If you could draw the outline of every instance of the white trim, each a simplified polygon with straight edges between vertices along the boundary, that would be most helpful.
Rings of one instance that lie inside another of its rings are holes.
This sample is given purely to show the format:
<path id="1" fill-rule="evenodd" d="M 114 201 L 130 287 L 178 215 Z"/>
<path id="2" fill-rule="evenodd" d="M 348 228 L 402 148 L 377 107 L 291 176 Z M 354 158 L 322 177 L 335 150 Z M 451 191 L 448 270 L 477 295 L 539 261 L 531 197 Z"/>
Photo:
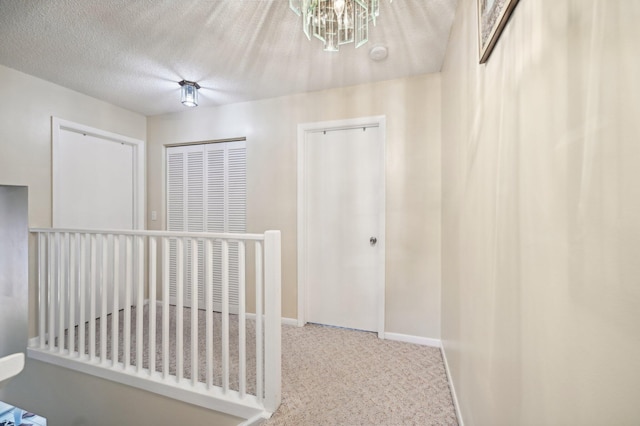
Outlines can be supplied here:
<path id="1" fill-rule="evenodd" d="M 442 347 L 440 339 L 436 339 L 404 334 L 396 333 L 385 332 L 385 339 L 389 340 L 409 343 L 433 347 L 440 348 Z"/>
<path id="2" fill-rule="evenodd" d="M 305 207 L 306 203 L 305 184 L 305 145 L 306 133 L 324 130 L 340 130 L 358 127 L 378 127 L 381 133 L 382 141 L 380 147 L 382 151 L 380 168 L 382 175 L 382 191 L 380 215 L 381 226 L 378 240 L 382 242 L 381 253 L 382 258 L 386 260 L 386 240 L 385 236 L 386 222 L 385 212 L 386 208 L 386 118 L 384 115 L 341 120 L 310 123 L 298 124 L 297 161 L 297 253 L 298 281 L 297 285 L 298 295 L 298 315 L 297 326 L 304 326 L 306 322 L 307 303 L 306 278 L 307 269 L 306 264 L 306 212 Z M 385 339 L 385 289 L 386 285 L 385 260 L 380 265 L 380 276 L 378 284 L 378 338 Z"/>
<path id="3" fill-rule="evenodd" d="M 459 402 L 450 370 L 446 355 L 446 351 L 443 345 L 441 347 L 441 351 L 450 388 L 452 398 L 459 426 L 464 426 L 464 423 L 460 407 Z"/>
<path id="4" fill-rule="evenodd" d="M 291 318 L 282 317 L 281 320 L 282 325 L 297 326 L 298 326 L 299 323 L 297 319 Z M 245 313 L 245 318 L 249 320 L 255 321 L 256 317 L 256 313 Z M 264 314 L 263 317 L 264 319 Z"/>
<path id="5" fill-rule="evenodd" d="M 298 326 L 298 320 L 294 318 L 281 317 L 281 321 L 282 325 L 294 326 Z M 256 313 L 245 313 L 245 318 L 249 320 L 255 321 L 256 317 Z M 158 307 L 162 307 L 162 301 L 157 299 L 156 303 Z M 36 337 L 34 341 L 34 345 L 38 345 L 38 338 Z M 148 298 L 145 302 L 145 304 L 148 303 Z M 263 317 L 264 319 L 264 314 Z"/>
<path id="6" fill-rule="evenodd" d="M 260 413 L 238 424 L 238 426 L 256 426 L 261 425 L 264 421 L 269 419 L 271 416 L 271 414 L 267 412 L 263 412 L 265 413 Z"/>
<path id="7" fill-rule="evenodd" d="M 55 117 L 52 117 L 52 212 L 56 212 L 56 199 L 55 195 L 58 187 L 60 167 L 58 166 L 59 157 L 58 153 L 60 141 L 60 130 L 66 130 L 90 135 L 96 137 L 133 146 L 133 179 L 134 183 L 133 194 L 133 217 L 134 221 L 133 225 L 133 229 L 145 229 L 145 208 L 146 204 L 145 187 L 145 178 L 146 174 L 145 165 L 146 154 L 145 153 L 145 141 L 94 128 Z M 56 216 L 52 213 L 52 226 L 55 227 L 58 225 Z"/>
<path id="8" fill-rule="evenodd" d="M 282 317 L 282 324 L 285 325 L 294 326 L 298 327 L 299 326 L 299 322 L 298 319 Z"/>

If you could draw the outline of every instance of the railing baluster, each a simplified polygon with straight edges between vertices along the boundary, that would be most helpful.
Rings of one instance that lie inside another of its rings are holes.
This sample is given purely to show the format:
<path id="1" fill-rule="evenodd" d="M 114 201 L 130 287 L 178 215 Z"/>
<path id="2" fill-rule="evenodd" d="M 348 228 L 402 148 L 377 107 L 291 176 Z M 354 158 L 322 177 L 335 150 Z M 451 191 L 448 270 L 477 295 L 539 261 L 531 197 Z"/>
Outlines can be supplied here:
<path id="1" fill-rule="evenodd" d="M 59 297 L 58 322 L 58 349 L 60 353 L 63 353 L 65 349 L 66 314 L 67 304 L 68 269 L 67 256 L 67 247 L 68 233 L 61 233 L 60 240 L 58 245 L 59 253 L 59 281 L 58 285 Z"/>
<path id="2" fill-rule="evenodd" d="M 101 305 L 100 328 L 100 357 L 101 363 L 105 363 L 107 359 L 107 316 L 108 294 L 108 251 L 109 235 L 102 235 L 100 242 L 101 256 L 102 260 L 100 270 L 100 299 Z"/>
<path id="3" fill-rule="evenodd" d="M 204 292 L 205 302 L 206 326 L 206 379 L 207 389 L 210 389 L 213 384 L 213 294 L 213 242 L 210 238 L 206 240 L 205 272 L 206 276 Z"/>
<path id="4" fill-rule="evenodd" d="M 58 253 L 58 333 L 58 350 L 60 353 L 64 352 L 65 340 L 65 302 L 66 294 L 65 290 L 66 274 L 65 262 L 66 260 L 65 251 L 66 233 L 62 233 L 56 241 L 56 249 Z"/>
<path id="5" fill-rule="evenodd" d="M 149 276 L 149 313 L 148 326 L 149 330 L 148 357 L 149 374 L 151 375 L 155 372 L 156 358 L 156 287 L 157 247 L 156 237 L 149 237 L 149 255 L 148 259 L 149 267 L 148 278 Z"/>
<path id="6" fill-rule="evenodd" d="M 57 334 L 58 340 L 58 352 L 62 352 L 64 349 L 64 236 L 60 234 L 56 234 L 56 244 L 58 255 L 56 260 L 57 270 L 57 290 L 58 290 L 56 298 L 57 302 L 57 312 L 58 316 L 57 320 L 58 328 Z"/>
<path id="7" fill-rule="evenodd" d="M 47 239 L 48 234 L 40 232 L 37 237 L 38 243 L 38 262 L 39 266 L 38 275 L 38 281 L 39 313 L 38 317 L 39 321 L 39 348 L 43 349 L 45 345 L 46 325 L 47 303 L 47 280 L 45 276 L 47 260 L 45 258 Z"/>
<path id="8" fill-rule="evenodd" d="M 125 300 L 123 326 L 124 349 L 123 360 L 125 371 L 130 365 L 131 337 L 131 300 L 132 278 L 133 274 L 132 267 L 133 262 L 132 259 L 133 254 L 132 245 L 132 236 L 125 236 L 126 243 L 125 252 L 126 265 L 125 274 Z"/>
<path id="9" fill-rule="evenodd" d="M 262 283 L 263 271 L 262 244 L 260 241 L 256 241 L 255 246 L 255 269 L 256 313 L 255 325 L 256 333 L 256 395 L 259 402 L 263 401 L 264 394 L 263 355 L 263 294 Z"/>
<path id="10" fill-rule="evenodd" d="M 121 239 L 119 235 L 114 235 L 113 244 L 113 267 L 112 271 L 113 283 L 113 300 L 112 323 L 112 339 L 111 337 L 112 352 L 111 356 L 112 360 L 112 367 L 118 364 L 119 345 L 119 301 L 120 271 L 120 249 Z"/>
<path id="11" fill-rule="evenodd" d="M 56 329 L 58 314 L 60 306 L 59 303 L 60 269 L 60 265 L 59 256 L 60 256 L 59 243 L 60 234 L 56 232 L 52 236 L 52 245 L 51 249 L 53 254 L 52 259 L 53 262 L 51 267 L 52 273 L 51 302 L 50 309 L 50 322 L 49 326 L 50 330 L 50 348 L 53 352 L 57 348 L 56 343 L 57 332 Z"/>
<path id="12" fill-rule="evenodd" d="M 194 237 L 191 241 L 191 309 L 190 307 L 191 315 L 191 382 L 193 387 L 198 381 L 198 300 L 198 258 L 199 254 L 198 247 L 198 241 Z"/>
<path id="13" fill-rule="evenodd" d="M 163 378 L 167 380 L 169 373 L 169 321 L 170 317 L 169 313 L 170 283 L 170 238 L 163 238 L 162 248 L 163 252 L 162 259 L 162 283 L 163 287 L 162 296 L 163 300 L 162 315 L 162 368 Z"/>
<path id="14" fill-rule="evenodd" d="M 178 238 L 176 242 L 177 244 L 176 257 L 177 261 L 176 268 L 176 378 L 179 383 L 183 377 L 183 359 L 184 355 L 183 350 L 183 308 L 184 302 L 183 298 L 184 280 L 184 245 L 183 238 Z"/>
<path id="15" fill-rule="evenodd" d="M 96 355 L 96 285 L 97 263 L 97 252 L 96 254 L 97 246 L 97 235 L 91 235 L 91 264 L 89 265 L 90 285 L 89 291 L 91 300 L 89 304 L 89 360 L 93 361 Z"/>
<path id="16" fill-rule="evenodd" d="M 57 253 L 54 248 L 55 244 L 56 234 L 49 234 L 49 255 L 48 259 L 49 263 L 48 272 L 49 277 L 48 308 L 48 347 L 50 351 L 53 351 L 55 347 L 55 316 L 56 302 L 55 298 L 57 293 L 56 284 L 57 273 L 56 272 L 56 259 Z"/>
<path id="17" fill-rule="evenodd" d="M 73 233 L 73 239 L 69 241 L 69 300 L 68 309 L 69 313 L 68 334 L 68 352 L 70 356 L 75 353 L 75 312 L 77 303 L 76 302 L 76 289 L 78 281 L 77 266 L 76 268 L 78 251 L 78 233 Z"/>
<path id="18" fill-rule="evenodd" d="M 87 251 L 87 234 L 82 234 L 80 241 L 80 254 L 79 265 L 80 269 L 79 276 L 79 287 L 78 291 L 79 307 L 79 323 L 78 334 L 79 338 L 78 349 L 78 354 L 79 358 L 83 358 L 86 352 L 85 347 L 85 335 L 86 331 L 85 326 L 86 312 L 86 288 L 88 280 L 87 277 L 87 269 L 86 264 L 88 260 Z"/>
<path id="19" fill-rule="evenodd" d="M 143 370 L 143 345 L 144 341 L 143 334 L 144 297 L 144 243 L 145 243 L 143 236 L 136 237 L 137 259 L 137 278 L 136 287 L 137 291 L 136 304 L 136 369 L 139 374 Z"/>
<path id="20" fill-rule="evenodd" d="M 221 269 L 222 277 L 221 289 L 222 303 L 222 386 L 222 391 L 226 394 L 229 388 L 229 270 L 228 247 L 228 241 L 223 238 L 222 243 Z"/>
<path id="21" fill-rule="evenodd" d="M 96 324 L 96 290 L 97 268 L 97 241 L 98 235 L 90 235 L 91 245 L 90 282 L 90 286 L 89 333 L 89 357 L 90 361 L 94 361 L 95 355 Z"/>
<path id="22" fill-rule="evenodd" d="M 57 291 L 56 302 L 58 316 L 57 321 L 58 329 L 57 333 L 58 341 L 58 352 L 62 352 L 64 348 L 64 272 L 64 237 L 60 234 L 56 234 L 56 250 L 58 254 L 56 261 L 57 272 L 56 277 Z"/>
<path id="23" fill-rule="evenodd" d="M 245 247 L 244 242 L 240 241 L 237 243 L 238 251 L 238 307 L 239 341 L 239 389 L 240 397 L 244 398 L 246 391 L 246 328 L 245 283 Z"/>

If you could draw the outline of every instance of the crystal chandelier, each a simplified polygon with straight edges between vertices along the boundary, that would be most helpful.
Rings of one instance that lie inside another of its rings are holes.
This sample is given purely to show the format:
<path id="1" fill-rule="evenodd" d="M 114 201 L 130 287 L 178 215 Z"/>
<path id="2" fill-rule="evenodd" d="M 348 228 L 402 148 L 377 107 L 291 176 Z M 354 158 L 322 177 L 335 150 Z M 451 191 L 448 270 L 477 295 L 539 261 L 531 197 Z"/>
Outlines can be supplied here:
<path id="1" fill-rule="evenodd" d="M 341 44 L 354 43 L 357 48 L 367 43 L 369 35 L 369 21 L 376 25 L 376 20 L 379 15 L 379 0 L 289 0 L 291 9 L 298 15 L 303 17 L 303 31 L 309 40 L 312 34 L 324 43 L 324 50 L 337 52 Z"/>

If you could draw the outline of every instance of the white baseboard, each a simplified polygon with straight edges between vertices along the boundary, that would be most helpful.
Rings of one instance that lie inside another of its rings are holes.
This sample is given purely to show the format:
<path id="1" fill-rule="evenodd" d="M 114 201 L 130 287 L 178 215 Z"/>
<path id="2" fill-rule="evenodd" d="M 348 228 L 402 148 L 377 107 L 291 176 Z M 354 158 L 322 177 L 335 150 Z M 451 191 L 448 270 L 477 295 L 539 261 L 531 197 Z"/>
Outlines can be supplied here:
<path id="1" fill-rule="evenodd" d="M 297 319 L 282 317 L 282 323 L 283 325 L 298 326 L 298 321 Z"/>
<path id="2" fill-rule="evenodd" d="M 437 339 L 423 337 L 396 333 L 384 332 L 384 338 L 388 340 L 398 341 L 403 342 L 416 344 L 426 346 L 441 348 L 441 340 Z"/>
<path id="3" fill-rule="evenodd" d="M 238 426 L 258 426 L 262 424 L 272 416 L 268 413 L 265 412 L 258 414 L 238 424 Z"/>
<path id="4" fill-rule="evenodd" d="M 464 426 L 464 423 L 454 384 L 452 378 L 448 363 L 444 346 L 441 346 L 441 351 L 444 363 L 453 401 L 459 426 Z"/>
<path id="5" fill-rule="evenodd" d="M 292 318 L 282 317 L 282 323 L 283 325 L 287 325 L 298 326 L 298 320 Z M 246 319 L 255 320 L 256 316 L 255 313 L 246 313 L 245 315 Z M 157 300 L 156 303 L 158 307 L 162 307 L 162 300 Z M 148 303 L 147 299 L 144 304 Z"/>
<path id="6" fill-rule="evenodd" d="M 289 325 L 296 326 L 298 325 L 298 321 L 299 320 L 290 318 L 283 317 L 282 316 L 281 321 L 283 325 Z M 246 319 L 253 320 L 255 320 L 257 314 L 253 313 L 246 313 Z"/>

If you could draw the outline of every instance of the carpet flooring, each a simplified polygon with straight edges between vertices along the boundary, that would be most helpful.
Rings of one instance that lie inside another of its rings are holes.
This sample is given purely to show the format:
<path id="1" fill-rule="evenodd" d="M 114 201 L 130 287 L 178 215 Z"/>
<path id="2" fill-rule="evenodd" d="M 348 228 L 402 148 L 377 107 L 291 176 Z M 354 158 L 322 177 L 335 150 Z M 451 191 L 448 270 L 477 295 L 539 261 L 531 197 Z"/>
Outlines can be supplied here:
<path id="1" fill-rule="evenodd" d="M 271 418 L 263 422 L 264 426 L 378 425 L 382 426 L 411 425 L 458 425 L 440 350 L 436 348 L 380 339 L 373 333 L 312 324 L 301 327 L 282 325 L 282 405 Z M 255 395 L 255 330 L 253 321 L 247 321 L 247 392 Z M 205 331 L 204 311 L 198 311 L 198 375 L 200 381 L 205 381 L 206 373 L 204 335 Z M 184 377 L 191 378 L 191 345 L 190 308 L 184 308 Z M 175 374 L 176 368 L 175 337 L 176 311 L 173 307 L 170 311 L 170 374 Z M 238 344 L 238 316 L 230 315 L 230 360 L 237 358 Z M 150 350 L 148 343 L 148 307 L 144 307 L 144 329 L 143 364 L 147 369 Z M 158 335 L 155 349 L 157 370 L 161 371 L 161 308 L 155 321 Z M 220 354 L 221 314 L 214 314 L 214 354 Z M 131 320 L 132 337 L 130 358 L 132 366 L 136 363 L 135 313 L 134 307 Z M 230 361 L 230 389 L 238 390 L 238 363 Z M 123 311 L 119 316 L 119 362 L 123 361 Z M 221 374 L 220 356 L 215 356 L 213 384 L 221 385 Z M 111 322 L 109 317 L 107 332 L 107 358 L 111 359 Z M 100 321 L 96 319 L 96 356 L 100 356 Z M 85 346 L 88 351 L 88 337 Z"/>
<path id="2" fill-rule="evenodd" d="M 283 354 L 283 400 L 280 408 L 264 425 L 314 425 L 458 425 L 440 350 L 435 348 L 387 340 L 381 340 L 373 333 L 309 324 L 303 327 L 283 326 L 282 350 Z"/>

